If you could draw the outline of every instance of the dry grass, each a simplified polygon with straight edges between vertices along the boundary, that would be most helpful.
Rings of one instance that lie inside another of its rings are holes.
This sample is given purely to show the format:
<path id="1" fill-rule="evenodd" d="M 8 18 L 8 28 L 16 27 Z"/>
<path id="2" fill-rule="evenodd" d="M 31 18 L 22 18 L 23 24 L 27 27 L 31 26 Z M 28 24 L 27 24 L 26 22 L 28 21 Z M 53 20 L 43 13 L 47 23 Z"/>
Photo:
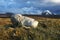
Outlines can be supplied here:
<path id="1" fill-rule="evenodd" d="M 7 24 L 10 24 L 11 24 L 11 22 L 9 18 L 5 19 L 7 18 L 2 19 L 1 17 L 0 20 L 1 21 L 0 24 L 1 22 L 0 26 L 1 24 L 0 29 L 0 40 L 60 40 L 60 19 L 56 19 L 48 18 L 41 18 L 37 19 L 37 18 L 35 19 L 39 21 L 39 24 L 37 28 L 36 29 L 30 28 L 31 29 L 26 29 L 22 27 L 18 27 L 14 28 L 10 27 L 11 26 Z M 7 25 L 8 25 L 7 28 L 6 25 Z M 4 26 L 4 25 L 5 25 L 5 26 Z"/>
<path id="2" fill-rule="evenodd" d="M 10 18 L 0 18 L 0 25 L 12 24 L 11 23 L 11 22 Z"/>

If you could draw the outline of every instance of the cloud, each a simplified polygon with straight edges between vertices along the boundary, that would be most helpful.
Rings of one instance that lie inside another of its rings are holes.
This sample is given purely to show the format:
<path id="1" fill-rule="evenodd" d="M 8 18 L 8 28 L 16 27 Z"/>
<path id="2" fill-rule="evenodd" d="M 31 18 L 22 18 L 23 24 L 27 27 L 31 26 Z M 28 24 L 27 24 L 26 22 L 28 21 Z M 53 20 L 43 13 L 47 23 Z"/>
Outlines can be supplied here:
<path id="1" fill-rule="evenodd" d="M 33 4 L 37 6 L 51 6 L 60 5 L 60 2 L 57 0 L 52 0 L 54 1 L 48 0 L 38 0 L 36 1 L 32 1 Z M 57 2 L 57 3 L 54 2 L 58 1 Z M 59 2 L 59 3 L 58 4 L 58 2 Z"/>
<path id="2" fill-rule="evenodd" d="M 60 4 L 60 0 L 50 0 L 50 2 L 57 3 L 55 4 Z"/>
<path id="3" fill-rule="evenodd" d="M 41 14 L 42 12 L 42 10 L 37 10 L 36 8 L 32 7 L 26 7 L 22 8 L 19 8 L 21 9 L 15 8 L 11 8 L 6 10 L 6 12 L 18 13 L 23 14 L 35 14 L 33 15 L 37 14 Z"/>
<path id="4" fill-rule="evenodd" d="M 49 6 L 55 6 L 55 5 L 58 5 L 56 3 L 51 2 L 50 0 L 0 0 L 0 6 L 2 6 L 2 5 L 5 6 L 7 8 L 7 7 L 11 6 L 11 7 L 14 7 L 14 6 L 17 7 L 18 5 L 23 7 L 25 5 L 25 6 L 44 7 L 48 6 L 49 7 Z M 13 5 L 15 5 L 13 6 Z"/>
<path id="5" fill-rule="evenodd" d="M 32 2 L 28 1 L 25 3 L 29 4 Z"/>
<path id="6" fill-rule="evenodd" d="M 25 13 L 38 13 L 42 11 L 40 9 L 44 10 L 43 9 L 55 10 L 55 8 L 58 10 L 59 8 L 58 8 L 58 4 L 60 6 L 60 3 L 56 3 L 54 2 L 55 0 L 52 1 L 51 0 L 0 0 L 0 12 L 16 12 L 16 13 L 24 13 L 25 12 Z M 59 1 L 56 1 L 59 2 Z M 57 7 L 54 7 L 57 6 Z M 58 8 L 58 9 L 57 8 Z"/>

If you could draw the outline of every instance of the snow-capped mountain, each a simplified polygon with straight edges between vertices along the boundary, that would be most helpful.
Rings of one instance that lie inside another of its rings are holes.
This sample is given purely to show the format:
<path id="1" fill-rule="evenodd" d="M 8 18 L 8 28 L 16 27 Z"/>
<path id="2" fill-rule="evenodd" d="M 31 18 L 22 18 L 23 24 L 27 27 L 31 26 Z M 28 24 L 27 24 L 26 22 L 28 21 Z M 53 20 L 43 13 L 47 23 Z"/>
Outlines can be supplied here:
<path id="1" fill-rule="evenodd" d="M 55 14 L 49 11 L 50 10 L 46 10 L 42 12 L 42 15 L 55 15 Z"/>

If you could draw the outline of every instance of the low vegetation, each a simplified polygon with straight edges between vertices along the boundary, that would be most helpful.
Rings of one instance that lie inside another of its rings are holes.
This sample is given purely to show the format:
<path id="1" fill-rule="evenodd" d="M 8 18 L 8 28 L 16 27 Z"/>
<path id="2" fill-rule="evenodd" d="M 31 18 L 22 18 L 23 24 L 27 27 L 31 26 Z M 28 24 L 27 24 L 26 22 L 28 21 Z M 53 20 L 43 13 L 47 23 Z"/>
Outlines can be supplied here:
<path id="1" fill-rule="evenodd" d="M 38 19 L 37 18 L 35 19 L 39 21 L 39 24 L 37 28 L 35 29 L 33 28 L 27 29 L 23 27 L 19 27 L 13 28 L 12 25 L 11 20 L 8 18 L 0 18 L 0 40 L 60 40 L 60 19 L 48 18 L 44 18 L 42 17 Z"/>

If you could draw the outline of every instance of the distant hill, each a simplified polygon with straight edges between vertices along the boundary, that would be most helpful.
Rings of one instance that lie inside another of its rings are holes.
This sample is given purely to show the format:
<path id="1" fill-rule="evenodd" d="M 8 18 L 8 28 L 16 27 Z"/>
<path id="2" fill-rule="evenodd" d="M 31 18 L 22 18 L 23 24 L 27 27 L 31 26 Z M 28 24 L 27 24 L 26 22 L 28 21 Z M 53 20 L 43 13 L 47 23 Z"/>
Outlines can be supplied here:
<path id="1" fill-rule="evenodd" d="M 42 17 L 53 18 L 60 18 L 60 15 L 55 15 L 50 13 L 50 12 L 46 14 L 48 14 L 49 15 L 42 14 L 44 15 L 33 15 L 23 14 L 23 16 L 34 17 Z M 0 14 L 0 18 L 10 18 L 12 14 L 13 16 L 13 13 L 12 13 L 8 13 L 4 14 Z"/>

